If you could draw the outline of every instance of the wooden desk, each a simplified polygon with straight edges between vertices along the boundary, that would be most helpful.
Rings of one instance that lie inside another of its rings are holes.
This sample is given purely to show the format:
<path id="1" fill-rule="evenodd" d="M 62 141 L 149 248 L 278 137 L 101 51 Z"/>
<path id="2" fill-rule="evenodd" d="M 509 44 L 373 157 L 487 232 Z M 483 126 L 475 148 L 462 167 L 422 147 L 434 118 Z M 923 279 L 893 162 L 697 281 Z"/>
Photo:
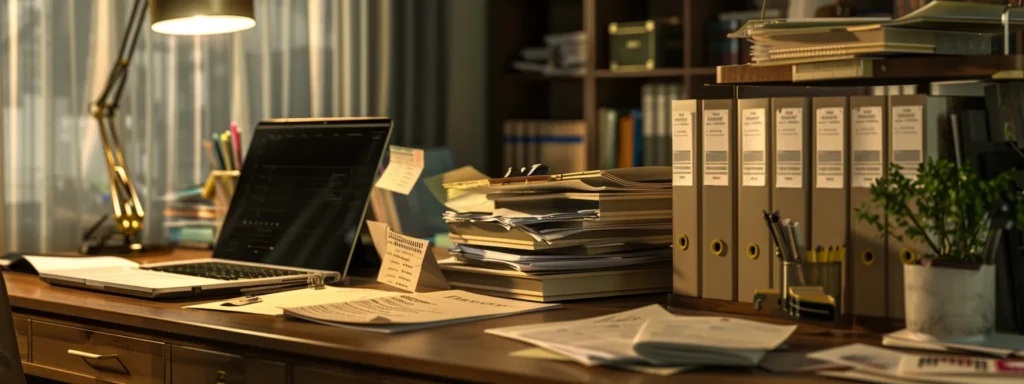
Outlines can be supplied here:
<path id="1" fill-rule="evenodd" d="M 665 295 L 649 295 L 568 303 L 561 309 L 392 335 L 355 331 L 276 317 L 186 309 L 181 308 L 194 302 L 161 302 L 52 286 L 40 281 L 37 276 L 4 271 L 27 374 L 65 381 L 86 383 L 98 381 L 164 383 L 215 383 L 221 370 L 227 383 L 276 383 L 391 382 L 395 383 L 456 382 L 560 383 L 577 382 L 610 383 L 663 383 L 685 381 L 726 383 L 755 381 L 771 383 L 815 383 L 827 380 L 810 374 L 783 376 L 755 370 L 707 369 L 667 378 L 605 368 L 586 368 L 579 364 L 508 357 L 511 352 L 527 348 L 527 344 L 482 333 L 487 328 L 592 317 L 665 301 Z M 838 336 L 822 328 L 802 326 L 789 343 L 792 350 L 808 351 L 857 341 L 878 344 L 879 336 L 868 334 Z M 114 359 L 90 360 L 66 354 L 68 348 L 96 354 L 116 354 L 130 373 L 125 375 Z M 172 256 L 139 259 L 147 261 L 203 257 L 207 254 L 179 252 Z M 709 312 L 685 311 L 690 314 L 705 314 Z"/>

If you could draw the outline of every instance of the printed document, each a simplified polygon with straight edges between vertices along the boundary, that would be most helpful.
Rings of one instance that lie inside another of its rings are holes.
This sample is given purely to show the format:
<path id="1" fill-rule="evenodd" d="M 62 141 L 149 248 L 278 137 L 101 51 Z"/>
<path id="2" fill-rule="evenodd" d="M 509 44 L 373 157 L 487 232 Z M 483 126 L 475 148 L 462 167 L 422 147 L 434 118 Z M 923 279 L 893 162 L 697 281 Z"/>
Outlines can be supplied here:
<path id="1" fill-rule="evenodd" d="M 908 359 L 914 359 L 919 356 L 899 352 L 895 350 L 858 343 L 842 346 L 816 352 L 806 355 L 810 358 L 821 360 L 842 365 L 854 369 L 846 372 L 851 377 L 857 377 L 865 381 L 880 383 L 898 382 L 923 383 L 961 383 L 998 384 L 1021 383 L 1022 377 L 1014 375 L 982 375 L 960 374 L 923 374 L 919 372 L 912 374 L 901 371 L 901 361 Z M 834 376 L 823 371 L 818 374 Z"/>
<path id="2" fill-rule="evenodd" d="M 318 290 L 310 288 L 304 288 L 259 296 L 260 302 L 238 306 L 224 305 L 236 299 L 186 306 L 185 308 L 247 313 L 266 315 L 283 315 L 283 307 L 316 305 L 321 304 L 350 301 L 402 295 L 399 293 L 371 289 L 334 287 L 327 286 L 323 289 Z"/>
<path id="3" fill-rule="evenodd" d="M 536 311 L 556 308 L 560 304 L 543 304 L 486 296 L 458 290 L 448 290 L 417 294 L 406 294 L 345 302 L 285 308 L 284 315 L 324 324 L 355 329 L 387 333 L 392 333 Z"/>
<path id="4" fill-rule="evenodd" d="M 796 329 L 796 325 L 782 326 L 735 318 L 694 316 L 674 316 L 676 317 L 651 319 L 642 326 L 633 343 L 634 350 L 640 355 L 657 364 L 679 364 L 684 363 L 704 365 L 753 367 L 757 365 L 763 356 L 769 351 L 780 347 Z"/>

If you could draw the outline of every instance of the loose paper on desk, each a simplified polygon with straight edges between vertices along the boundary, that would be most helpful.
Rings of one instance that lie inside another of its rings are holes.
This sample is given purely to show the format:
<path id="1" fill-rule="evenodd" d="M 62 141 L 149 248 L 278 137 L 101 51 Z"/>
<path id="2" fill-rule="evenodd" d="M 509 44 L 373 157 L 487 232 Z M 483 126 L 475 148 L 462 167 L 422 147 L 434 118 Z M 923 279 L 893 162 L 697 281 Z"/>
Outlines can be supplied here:
<path id="1" fill-rule="evenodd" d="M 653 304 L 640 308 L 618 313 L 581 320 L 545 323 L 489 329 L 484 332 L 491 334 L 525 342 L 559 353 L 585 366 L 647 362 L 633 350 L 633 340 L 642 325 L 650 319 L 674 316 L 659 305 Z"/>
<path id="2" fill-rule="evenodd" d="M 819 351 L 806 355 L 810 358 L 826 361 L 853 368 L 857 375 L 866 381 L 883 383 L 894 382 L 960 383 L 999 384 L 1020 383 L 1022 380 L 1020 376 L 971 375 L 911 374 L 902 373 L 900 368 L 901 360 L 915 358 L 914 354 L 908 354 L 885 348 L 858 343 Z M 818 374 L 831 375 L 823 371 Z"/>
<path id="3" fill-rule="evenodd" d="M 289 308 L 284 309 L 285 315 L 324 324 L 356 329 L 387 333 L 393 333 L 456 323 L 556 308 L 560 304 L 542 304 L 488 296 L 457 290 L 448 290 L 419 294 L 405 294 L 397 296 L 319 305 Z"/>
<path id="4" fill-rule="evenodd" d="M 677 316 L 669 318 L 658 318 L 647 321 L 641 328 L 633 342 L 633 347 L 636 353 L 655 363 L 664 364 L 678 364 L 684 362 L 690 362 L 705 365 L 738 366 L 756 366 L 767 352 L 781 346 L 797 328 L 795 325 L 784 326 L 727 317 Z"/>
<path id="5" fill-rule="evenodd" d="M 222 305 L 232 300 L 228 300 L 187 306 L 184 308 L 246 313 L 266 315 L 283 315 L 283 307 L 315 305 L 401 295 L 401 293 L 358 288 L 334 287 L 328 286 L 323 289 L 318 289 L 305 288 L 259 296 L 261 301 L 256 303 L 239 306 Z"/>
<path id="6" fill-rule="evenodd" d="M 391 145 L 389 152 L 389 164 L 376 184 L 376 187 L 405 195 L 409 194 L 415 186 L 419 179 L 424 167 L 424 151 L 419 149 L 396 146 Z"/>
<path id="7" fill-rule="evenodd" d="M 383 255 L 377 281 L 401 289 L 411 292 L 418 292 L 450 289 L 432 252 L 428 252 L 430 245 L 429 241 L 399 234 L 386 227 L 386 241 L 383 245 L 385 249 L 381 252 L 379 240 L 380 223 L 370 224 L 371 234 L 378 249 L 378 253 Z M 378 235 L 373 235 L 374 228 L 378 231 Z"/>

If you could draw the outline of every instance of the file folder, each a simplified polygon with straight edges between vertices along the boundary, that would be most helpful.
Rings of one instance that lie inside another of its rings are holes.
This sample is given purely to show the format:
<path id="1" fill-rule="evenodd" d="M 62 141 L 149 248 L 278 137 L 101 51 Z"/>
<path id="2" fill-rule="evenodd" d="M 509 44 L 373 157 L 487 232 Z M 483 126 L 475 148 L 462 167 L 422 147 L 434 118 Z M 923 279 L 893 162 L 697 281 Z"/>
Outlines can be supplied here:
<path id="1" fill-rule="evenodd" d="M 671 107 L 673 190 L 672 202 L 674 243 L 673 248 L 673 293 L 686 296 L 701 297 L 701 266 L 700 261 L 701 231 L 701 207 L 700 203 L 702 179 L 701 164 L 702 153 L 700 127 L 701 116 L 698 100 L 672 100 Z"/>
<path id="2" fill-rule="evenodd" d="M 851 179 L 850 186 L 850 243 L 848 247 L 847 264 L 851 270 L 851 284 L 850 310 L 854 315 L 865 316 L 885 317 L 887 313 L 887 239 L 872 225 L 858 219 L 857 208 L 864 208 L 885 218 L 883 209 L 871 203 L 870 187 L 887 173 L 887 101 L 885 96 L 854 96 L 849 99 L 850 148 Z"/>
<path id="3" fill-rule="evenodd" d="M 772 163 L 772 182 L 774 187 L 771 193 L 773 210 L 778 210 L 783 217 L 800 223 L 803 239 L 811 239 L 812 222 L 810 215 L 811 204 L 812 146 L 812 131 L 810 99 L 805 97 L 772 98 L 774 156 Z M 770 254 L 773 258 L 772 279 L 772 288 L 781 288 L 780 272 L 781 267 L 774 258 L 774 248 Z"/>
<path id="4" fill-rule="evenodd" d="M 763 211 L 771 211 L 771 173 L 769 169 L 771 148 L 771 121 L 770 100 L 766 98 L 738 100 L 737 122 L 739 127 L 736 141 L 739 146 L 735 158 L 739 172 L 737 213 L 735 219 L 738 230 L 736 259 L 737 267 L 737 290 L 738 302 L 753 302 L 755 290 L 771 288 L 772 268 L 774 263 L 771 240 L 763 219 Z"/>
<path id="5" fill-rule="evenodd" d="M 820 244 L 825 247 L 844 245 L 848 244 L 849 213 L 849 169 L 846 155 L 849 150 L 849 137 L 847 117 L 848 102 L 845 96 L 837 97 L 816 97 L 812 99 L 814 134 L 813 144 L 814 156 L 814 187 L 812 191 L 812 200 L 811 221 L 814 225 L 809 246 L 814 247 Z M 841 303 L 841 313 L 847 313 L 849 290 L 844 285 Z M 844 283 L 849 281 L 849 269 L 843 268 Z"/>
<path id="6" fill-rule="evenodd" d="M 736 257 L 740 250 L 736 243 L 736 210 L 737 198 L 735 153 L 737 140 L 735 118 L 735 102 L 731 99 L 726 100 L 702 100 L 701 125 L 703 154 L 702 207 L 701 219 L 703 248 L 698 251 L 701 256 L 702 286 L 702 297 L 707 298 L 736 301 Z"/>
<path id="7" fill-rule="evenodd" d="M 921 95 L 901 95 L 889 97 L 889 144 L 889 163 L 901 166 L 904 175 L 912 179 L 916 178 L 918 166 L 927 158 L 953 158 L 952 144 L 945 139 L 950 133 L 949 113 L 953 110 L 953 106 L 963 98 Z M 904 318 L 904 295 L 903 264 L 912 262 L 928 252 L 928 246 L 922 242 L 917 242 L 906 239 L 902 241 L 890 238 L 887 279 L 889 304 L 887 316 L 891 318 Z"/>

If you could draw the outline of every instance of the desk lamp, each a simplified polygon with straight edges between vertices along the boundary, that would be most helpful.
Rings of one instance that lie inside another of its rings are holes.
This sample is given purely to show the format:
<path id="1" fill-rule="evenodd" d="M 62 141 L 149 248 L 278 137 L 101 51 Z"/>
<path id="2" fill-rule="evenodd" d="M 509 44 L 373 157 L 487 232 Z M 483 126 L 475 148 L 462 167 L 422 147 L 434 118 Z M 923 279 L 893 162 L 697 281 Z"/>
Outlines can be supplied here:
<path id="1" fill-rule="evenodd" d="M 93 103 L 91 113 L 98 123 L 104 148 L 110 185 L 110 195 L 117 232 L 97 239 L 93 235 L 106 219 L 106 215 L 87 232 L 80 251 L 84 253 L 109 252 L 119 253 L 144 251 L 143 246 L 137 237 L 138 232 L 142 230 L 144 214 L 141 201 L 129 176 L 115 122 L 115 116 L 128 73 L 130 62 L 145 18 L 146 8 L 150 8 L 151 29 L 159 33 L 175 35 L 204 35 L 226 33 L 249 29 L 255 26 L 253 0 L 135 0 L 120 48 L 120 52 L 103 90 L 98 99 Z M 107 245 L 108 238 L 120 234 L 123 238 L 121 244 L 111 247 Z"/>

